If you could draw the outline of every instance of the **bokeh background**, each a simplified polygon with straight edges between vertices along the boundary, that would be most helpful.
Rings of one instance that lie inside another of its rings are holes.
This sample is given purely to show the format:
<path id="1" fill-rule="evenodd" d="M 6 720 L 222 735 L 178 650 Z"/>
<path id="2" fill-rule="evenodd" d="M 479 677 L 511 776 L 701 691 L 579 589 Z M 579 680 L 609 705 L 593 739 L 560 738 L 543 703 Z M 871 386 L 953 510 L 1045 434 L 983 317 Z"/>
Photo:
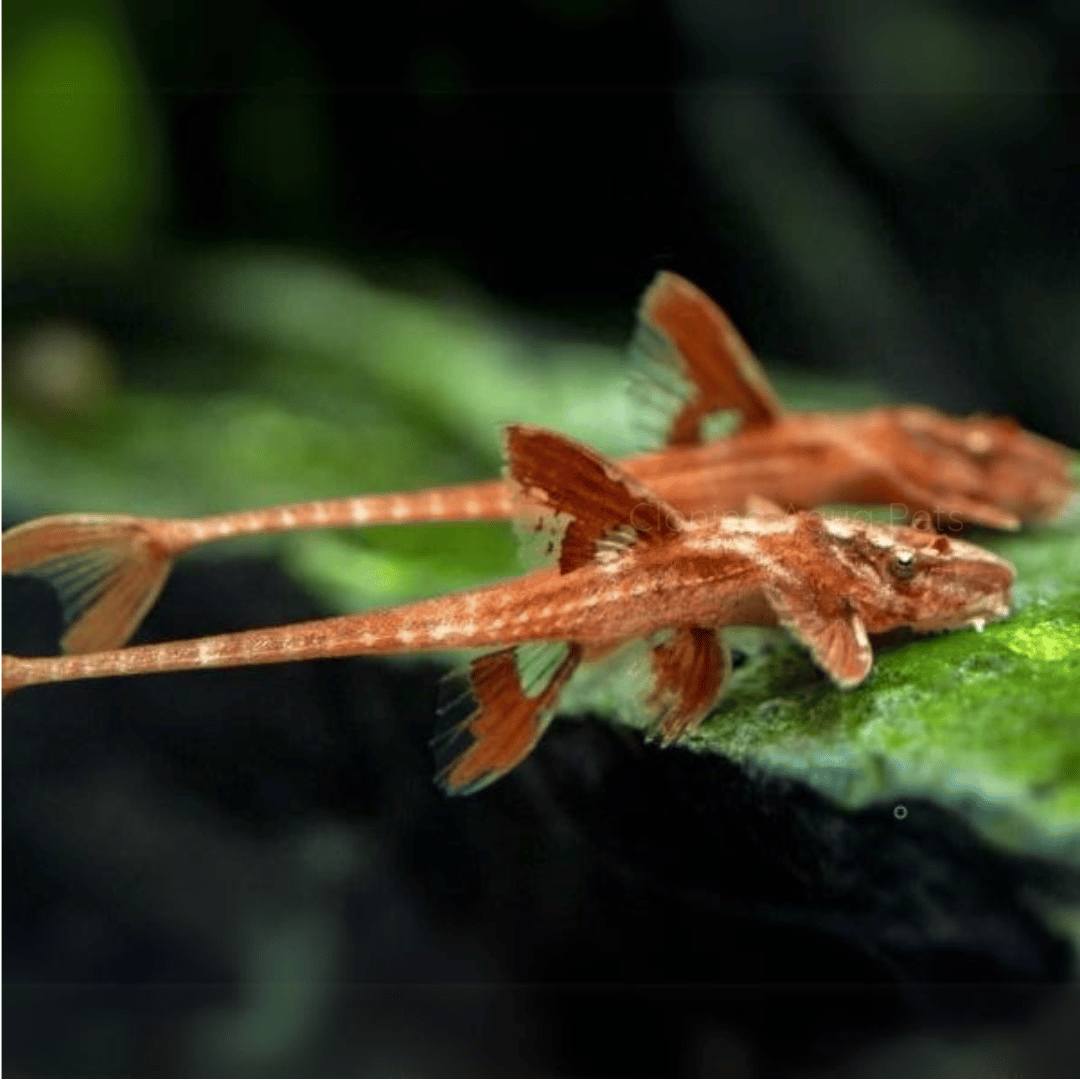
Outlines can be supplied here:
<path id="1" fill-rule="evenodd" d="M 25 0 L 4 5 L 5 524 L 64 509 L 187 514 L 492 476 L 501 421 L 548 422 L 616 453 L 636 444 L 620 385 L 636 299 L 657 268 L 679 270 L 722 302 L 794 404 L 920 400 L 954 411 L 995 410 L 1072 446 L 1080 433 L 1079 5 L 1071 0 L 793 4 L 578 0 L 366 5 Z M 49 689 L 5 706 L 6 1070 L 14 1075 L 406 1075 L 655 1070 L 659 1074 L 983 1075 L 1005 1061 L 1030 1075 L 1069 1075 L 1071 950 L 1032 897 L 1054 877 L 1045 866 L 993 852 L 940 808 L 912 805 L 901 845 L 888 808 L 843 813 L 807 789 L 641 742 L 595 723 L 562 723 L 521 774 L 470 800 L 447 801 L 431 787 L 428 747 L 438 665 L 356 662 Z M 508 529 L 439 527 L 242 544 L 184 562 L 142 635 L 160 640 L 283 621 L 424 595 L 514 570 Z M 14 651 L 52 651 L 58 618 L 47 591 L 20 579 L 5 587 L 5 636 Z"/>

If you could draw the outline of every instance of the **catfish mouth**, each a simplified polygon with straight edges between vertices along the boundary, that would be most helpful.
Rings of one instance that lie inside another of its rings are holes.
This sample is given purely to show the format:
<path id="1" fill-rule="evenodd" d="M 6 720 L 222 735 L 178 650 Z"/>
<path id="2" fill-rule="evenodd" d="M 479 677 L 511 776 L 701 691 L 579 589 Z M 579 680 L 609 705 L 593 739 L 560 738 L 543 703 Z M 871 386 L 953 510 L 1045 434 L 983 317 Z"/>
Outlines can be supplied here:
<path id="1" fill-rule="evenodd" d="M 911 628 L 916 634 L 934 633 L 970 627 L 981 633 L 987 623 L 1008 617 L 1011 610 L 1011 597 L 1009 587 L 976 598 L 961 611 L 944 614 L 937 618 L 921 621 Z"/>
<path id="2" fill-rule="evenodd" d="M 1016 573 L 1012 565 L 1005 560 L 969 545 L 970 552 L 961 564 L 954 589 L 946 590 L 946 597 L 951 591 L 955 602 L 957 585 L 966 593 L 960 606 L 945 606 L 913 624 L 913 629 L 920 634 L 971 627 L 981 632 L 987 623 L 1007 617 L 1011 609 L 1011 587 L 1015 581 Z M 958 541 L 954 545 L 954 551 L 962 543 Z"/>
<path id="3" fill-rule="evenodd" d="M 971 627 L 980 633 L 988 623 L 1007 617 L 1011 609 L 1011 598 L 1007 590 L 979 598 L 960 612 L 954 612 L 932 620 L 928 619 L 916 625 L 906 625 L 882 632 L 869 634 L 876 650 L 900 647 L 917 639 Z"/>

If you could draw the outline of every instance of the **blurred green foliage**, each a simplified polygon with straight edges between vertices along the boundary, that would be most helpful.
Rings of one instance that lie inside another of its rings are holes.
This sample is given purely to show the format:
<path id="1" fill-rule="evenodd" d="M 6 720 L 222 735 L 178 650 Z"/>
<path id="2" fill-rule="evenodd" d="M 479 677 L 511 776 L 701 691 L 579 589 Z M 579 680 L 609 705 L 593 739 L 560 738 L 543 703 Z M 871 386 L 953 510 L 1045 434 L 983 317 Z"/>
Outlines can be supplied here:
<path id="1" fill-rule="evenodd" d="M 84 0 L 57 5 L 14 4 L 5 8 L 4 81 L 4 258 L 58 256 L 99 261 L 131 254 L 146 238 L 148 226 L 159 206 L 163 190 L 161 138 L 128 37 L 113 5 L 105 0 Z"/>

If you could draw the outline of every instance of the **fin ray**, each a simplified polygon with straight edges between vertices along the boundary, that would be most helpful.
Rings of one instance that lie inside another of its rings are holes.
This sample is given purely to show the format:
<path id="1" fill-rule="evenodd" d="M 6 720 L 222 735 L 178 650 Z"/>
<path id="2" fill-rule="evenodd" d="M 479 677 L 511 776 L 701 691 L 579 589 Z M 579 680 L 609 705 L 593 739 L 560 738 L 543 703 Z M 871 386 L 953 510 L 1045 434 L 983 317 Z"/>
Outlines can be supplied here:
<path id="1" fill-rule="evenodd" d="M 851 688 L 863 682 L 873 667 L 873 653 L 865 626 L 856 612 L 849 609 L 827 615 L 820 611 L 813 598 L 790 589 L 780 589 L 772 586 L 765 589 L 767 599 L 775 611 L 779 622 L 809 649 L 814 660 L 840 688 Z"/>
<path id="2" fill-rule="evenodd" d="M 666 640 L 654 645 L 651 650 L 653 685 L 647 703 L 653 712 L 653 726 L 664 745 L 670 744 L 696 728 L 707 715 L 719 696 L 731 670 L 730 653 L 717 630 L 700 627 L 683 627 L 674 631 Z"/>
<path id="3" fill-rule="evenodd" d="M 59 597 L 66 630 L 60 642 L 66 653 L 102 652 L 125 644 L 159 594 L 171 567 L 171 558 L 165 546 L 156 539 L 148 522 L 138 518 L 116 515 L 62 515 L 33 521 L 6 531 L 2 540 L 4 573 L 27 573 L 49 582 Z"/>
<path id="4" fill-rule="evenodd" d="M 677 512 L 637 480 L 588 447 L 546 429 L 511 424 L 505 431 L 507 478 L 514 489 L 516 516 L 524 522 L 523 532 L 546 536 L 551 556 L 557 553 L 560 572 L 567 573 L 594 560 L 604 549 L 606 558 L 617 558 L 620 551 L 635 543 L 660 543 L 678 533 L 682 527 Z"/>
<path id="5" fill-rule="evenodd" d="M 473 659 L 469 665 L 466 692 L 457 694 L 440 712 L 447 729 L 432 741 L 437 763 L 436 782 L 449 794 L 466 796 L 501 778 L 527 757 L 540 738 L 554 714 L 558 696 L 583 657 L 581 647 L 560 642 L 543 642 L 497 650 Z"/>
<path id="6" fill-rule="evenodd" d="M 638 311 L 638 326 L 631 349 L 653 367 L 653 371 L 674 368 L 677 376 L 664 378 L 659 387 L 660 392 L 679 401 L 679 385 L 685 386 L 678 409 L 671 418 L 666 435 L 667 446 L 699 445 L 705 437 L 705 424 L 712 415 L 734 409 L 741 415 L 743 428 L 774 423 L 784 412 L 761 364 L 724 312 L 703 292 L 682 276 L 661 270 L 643 294 Z"/>

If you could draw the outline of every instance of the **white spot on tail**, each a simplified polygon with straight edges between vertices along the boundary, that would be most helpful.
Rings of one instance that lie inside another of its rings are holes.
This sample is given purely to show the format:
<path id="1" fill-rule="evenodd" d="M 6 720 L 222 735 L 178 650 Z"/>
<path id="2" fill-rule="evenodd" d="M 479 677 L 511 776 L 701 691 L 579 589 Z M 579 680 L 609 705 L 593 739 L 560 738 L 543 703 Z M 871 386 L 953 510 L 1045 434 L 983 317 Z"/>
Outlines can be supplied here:
<path id="1" fill-rule="evenodd" d="M 207 639 L 198 643 L 196 650 L 196 662 L 201 666 L 207 666 L 211 665 L 218 659 L 219 653 L 218 647 Z"/>

